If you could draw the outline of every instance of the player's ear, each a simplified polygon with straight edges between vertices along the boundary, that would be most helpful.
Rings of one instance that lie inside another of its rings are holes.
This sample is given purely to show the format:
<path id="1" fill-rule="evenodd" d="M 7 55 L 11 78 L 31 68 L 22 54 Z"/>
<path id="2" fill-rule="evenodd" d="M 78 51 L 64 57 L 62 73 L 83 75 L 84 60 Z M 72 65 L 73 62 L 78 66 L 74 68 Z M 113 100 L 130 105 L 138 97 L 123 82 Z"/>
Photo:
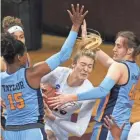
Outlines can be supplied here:
<path id="1" fill-rule="evenodd" d="M 18 55 L 17 56 L 18 59 L 21 63 L 22 59 L 23 56 L 19 55 Z"/>
<path id="2" fill-rule="evenodd" d="M 71 64 L 72 69 L 75 68 L 76 64 L 74 63 Z"/>
<path id="3" fill-rule="evenodd" d="M 134 52 L 134 48 L 128 48 L 127 53 L 129 55 L 130 55 Z"/>

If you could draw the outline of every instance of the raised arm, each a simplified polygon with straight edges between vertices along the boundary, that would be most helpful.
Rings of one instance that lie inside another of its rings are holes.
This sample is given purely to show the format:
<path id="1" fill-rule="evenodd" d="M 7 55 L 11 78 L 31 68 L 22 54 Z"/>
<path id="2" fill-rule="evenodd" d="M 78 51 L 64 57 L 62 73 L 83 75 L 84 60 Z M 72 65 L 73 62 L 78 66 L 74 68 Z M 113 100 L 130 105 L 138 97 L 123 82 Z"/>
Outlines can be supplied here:
<path id="1" fill-rule="evenodd" d="M 114 64 L 114 61 L 111 57 L 101 50 L 97 51 L 96 54 L 97 58 L 101 64 L 108 68 L 109 67 L 110 67 L 113 62 Z"/>
<path id="2" fill-rule="evenodd" d="M 61 49 L 58 53 L 49 58 L 45 61 L 38 63 L 32 67 L 27 70 L 27 79 L 30 86 L 34 88 L 38 88 L 39 87 L 41 78 L 48 73 L 53 70 L 58 66 L 64 62 L 68 59 L 70 58 L 72 51 L 73 48 L 77 37 L 77 33 L 80 27 L 81 23 L 82 23 L 85 16 L 88 12 L 87 10 L 83 15 L 84 6 L 82 6 L 79 10 L 79 4 L 77 4 L 76 11 L 73 5 L 71 6 L 72 8 L 72 13 L 68 10 L 67 10 L 72 21 L 73 25 L 69 35 Z"/>
<path id="3" fill-rule="evenodd" d="M 100 63 L 106 67 L 110 67 L 110 66 L 114 61 L 111 57 L 101 50 L 100 50 L 96 52 L 97 59 L 98 59 Z M 81 27 L 82 31 L 81 36 L 84 41 L 84 38 L 86 38 L 87 32 L 87 25 L 85 20 L 84 19 L 83 25 Z"/>

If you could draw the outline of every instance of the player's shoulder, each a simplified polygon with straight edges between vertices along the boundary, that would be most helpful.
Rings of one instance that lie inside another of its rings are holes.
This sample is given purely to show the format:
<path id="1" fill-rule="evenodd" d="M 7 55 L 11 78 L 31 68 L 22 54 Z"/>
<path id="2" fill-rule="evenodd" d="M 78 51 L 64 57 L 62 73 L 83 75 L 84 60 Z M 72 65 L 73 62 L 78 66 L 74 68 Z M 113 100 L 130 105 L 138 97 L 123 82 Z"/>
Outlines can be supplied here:
<path id="1" fill-rule="evenodd" d="M 67 67 L 59 67 L 61 66 L 58 67 L 53 71 L 58 72 L 62 72 L 60 73 L 65 72 L 71 71 L 71 69 Z"/>
<path id="2" fill-rule="evenodd" d="M 92 83 L 87 79 L 86 79 L 83 84 L 84 86 L 93 88 L 94 87 Z"/>
<path id="3" fill-rule="evenodd" d="M 123 68 L 125 67 L 126 68 L 129 63 L 127 62 L 129 61 L 114 61 L 111 66 Z"/>
<path id="4" fill-rule="evenodd" d="M 113 70 L 112 69 L 122 72 L 128 70 L 128 66 L 124 63 L 120 61 L 121 62 L 117 61 L 114 61 L 109 68 L 109 70 Z"/>
<path id="5" fill-rule="evenodd" d="M 0 72 L 1 81 L 5 76 L 5 72 Z"/>
<path id="6" fill-rule="evenodd" d="M 87 79 L 85 80 L 84 80 L 83 84 L 78 88 L 78 92 L 85 92 L 93 88 L 93 86 L 91 82 Z"/>

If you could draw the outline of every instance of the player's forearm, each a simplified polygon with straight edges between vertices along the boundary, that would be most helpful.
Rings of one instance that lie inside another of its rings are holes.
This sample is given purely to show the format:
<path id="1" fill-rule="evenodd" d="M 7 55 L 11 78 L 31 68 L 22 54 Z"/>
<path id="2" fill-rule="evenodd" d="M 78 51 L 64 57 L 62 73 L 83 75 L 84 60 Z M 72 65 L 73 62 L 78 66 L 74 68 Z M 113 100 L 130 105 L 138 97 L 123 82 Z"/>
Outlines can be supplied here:
<path id="1" fill-rule="evenodd" d="M 56 68 L 58 66 L 64 62 L 69 59 L 72 53 L 73 48 L 77 37 L 77 32 L 75 31 L 70 31 L 70 33 L 68 37 L 62 47 L 59 53 L 56 54 L 46 60 L 46 62 L 50 68 L 52 70 Z"/>
<path id="2" fill-rule="evenodd" d="M 57 119 L 53 122 L 55 123 L 60 127 L 69 133 L 73 134 L 79 137 L 81 137 L 84 133 L 86 129 L 83 129 L 83 127 L 80 127 L 80 125 L 76 123 L 68 121 L 58 118 L 55 118 Z"/>
<path id="3" fill-rule="evenodd" d="M 89 92 L 78 93 L 77 96 L 78 96 L 77 99 L 78 101 L 85 100 L 89 100 L 103 98 L 106 96 L 108 96 L 106 95 L 110 92 L 106 90 L 101 87 L 95 87 L 95 88 L 88 91 Z"/>
<path id="4" fill-rule="evenodd" d="M 105 67 L 109 67 L 114 61 L 111 57 L 101 50 L 100 50 L 96 52 L 97 56 L 97 58 L 101 64 L 102 63 Z"/>
<path id="5" fill-rule="evenodd" d="M 116 82 L 110 78 L 108 77 L 106 77 L 102 82 L 100 85 L 100 86 L 94 88 L 86 92 L 80 93 L 77 94 L 78 98 L 78 100 L 89 100 L 94 99 L 103 98 L 108 95 L 110 91 L 115 84 Z"/>

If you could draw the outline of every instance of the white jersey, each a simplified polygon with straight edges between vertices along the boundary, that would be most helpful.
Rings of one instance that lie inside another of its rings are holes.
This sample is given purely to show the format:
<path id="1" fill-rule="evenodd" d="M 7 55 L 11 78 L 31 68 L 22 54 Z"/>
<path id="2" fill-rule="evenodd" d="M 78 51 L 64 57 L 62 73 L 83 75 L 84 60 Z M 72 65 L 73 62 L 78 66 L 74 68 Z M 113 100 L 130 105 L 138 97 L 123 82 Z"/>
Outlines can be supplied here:
<path id="1" fill-rule="evenodd" d="M 133 124 L 128 135 L 128 140 L 140 140 L 140 122 L 137 122 Z"/>
<path id="2" fill-rule="evenodd" d="M 58 140 L 67 140 L 70 133 L 80 137 L 81 136 L 84 134 L 87 128 L 92 114 L 93 108 L 93 106 L 95 102 L 95 100 L 85 100 L 87 101 L 70 102 L 60 107 L 57 111 L 53 111 L 53 113 L 56 117 L 56 121 L 52 121 L 48 119 L 46 119 L 45 130 L 48 130 L 46 129 L 53 131 Z M 59 84 L 60 86 L 59 92 L 66 93 L 77 93 L 84 92 L 92 88 L 94 88 L 93 87 L 92 83 L 88 80 L 84 80 L 83 84 L 80 86 L 74 87 L 70 87 L 67 83 L 67 79 L 69 75 L 72 71 L 71 69 L 64 67 L 59 67 L 53 71 L 49 74 L 45 76 L 42 78 L 42 82 L 48 82 L 51 84 L 55 85 Z M 71 122 L 71 116 L 77 109 L 80 109 L 80 111 L 78 114 L 77 122 Z"/>

